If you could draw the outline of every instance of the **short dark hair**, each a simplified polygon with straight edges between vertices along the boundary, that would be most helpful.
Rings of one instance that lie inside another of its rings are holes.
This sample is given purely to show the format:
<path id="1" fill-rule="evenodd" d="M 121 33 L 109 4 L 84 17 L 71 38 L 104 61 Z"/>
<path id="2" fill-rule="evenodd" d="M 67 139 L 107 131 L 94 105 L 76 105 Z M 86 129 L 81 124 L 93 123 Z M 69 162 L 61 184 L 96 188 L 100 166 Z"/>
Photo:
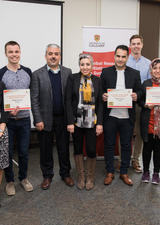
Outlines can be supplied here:
<path id="1" fill-rule="evenodd" d="M 6 43 L 5 46 L 5 54 L 6 52 L 7 46 L 12 45 L 13 46 L 18 45 L 20 49 L 20 45 L 15 41 L 10 41 Z"/>
<path id="2" fill-rule="evenodd" d="M 123 49 L 121 50 L 127 51 L 127 55 L 129 55 L 129 50 L 128 46 L 124 45 L 118 45 L 115 50 L 115 55 L 118 49 Z"/>
<path id="3" fill-rule="evenodd" d="M 132 40 L 135 39 L 139 38 L 143 44 L 143 37 L 141 35 L 137 34 L 133 35 L 132 35 L 130 39 L 130 44 Z"/>

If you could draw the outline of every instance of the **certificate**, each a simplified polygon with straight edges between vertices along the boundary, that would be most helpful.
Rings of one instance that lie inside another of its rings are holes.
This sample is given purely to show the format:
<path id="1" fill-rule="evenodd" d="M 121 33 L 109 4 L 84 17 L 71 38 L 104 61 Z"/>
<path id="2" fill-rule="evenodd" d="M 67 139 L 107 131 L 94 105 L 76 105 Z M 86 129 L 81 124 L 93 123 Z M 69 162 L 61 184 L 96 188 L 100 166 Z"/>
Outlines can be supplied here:
<path id="1" fill-rule="evenodd" d="M 131 93 L 132 95 L 132 89 L 108 89 L 108 108 L 132 108 L 132 98 Z"/>
<path id="2" fill-rule="evenodd" d="M 160 87 L 146 87 L 146 104 L 148 105 L 152 104 L 156 105 L 160 105 Z"/>
<path id="3" fill-rule="evenodd" d="M 18 106 L 20 110 L 29 110 L 31 108 L 30 97 L 30 90 L 28 89 L 8 89 L 10 90 L 5 90 L 3 91 L 4 99 L 4 111 L 11 111 L 13 110 Z"/>

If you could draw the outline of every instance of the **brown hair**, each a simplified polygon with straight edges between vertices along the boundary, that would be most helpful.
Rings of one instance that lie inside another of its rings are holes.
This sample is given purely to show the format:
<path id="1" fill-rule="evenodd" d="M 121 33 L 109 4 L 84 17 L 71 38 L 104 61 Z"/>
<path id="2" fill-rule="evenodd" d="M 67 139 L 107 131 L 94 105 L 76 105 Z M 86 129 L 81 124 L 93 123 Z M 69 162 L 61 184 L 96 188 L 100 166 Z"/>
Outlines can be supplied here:
<path id="1" fill-rule="evenodd" d="M 15 41 L 10 41 L 6 43 L 5 46 L 5 54 L 6 52 L 7 46 L 11 45 L 14 46 L 16 45 L 19 46 L 20 49 L 20 45 Z"/>
<path id="2" fill-rule="evenodd" d="M 143 37 L 141 35 L 135 34 L 136 35 L 132 35 L 130 39 L 130 44 L 132 40 L 135 39 L 139 38 L 143 44 Z"/>

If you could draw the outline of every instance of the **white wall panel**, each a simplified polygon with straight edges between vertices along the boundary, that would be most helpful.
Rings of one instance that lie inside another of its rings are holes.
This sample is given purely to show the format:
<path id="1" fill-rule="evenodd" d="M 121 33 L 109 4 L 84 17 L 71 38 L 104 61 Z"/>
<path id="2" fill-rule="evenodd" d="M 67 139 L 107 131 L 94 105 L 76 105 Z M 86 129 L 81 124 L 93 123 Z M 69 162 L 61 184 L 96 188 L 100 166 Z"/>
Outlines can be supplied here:
<path id="1" fill-rule="evenodd" d="M 7 62 L 4 52 L 4 47 L 5 43 L 11 40 L 15 40 L 20 44 L 22 51 L 21 64 L 31 68 L 33 71 L 38 68 L 45 64 L 45 57 L 44 59 L 46 44 L 54 42 L 60 45 L 61 41 L 61 5 L 52 5 L 32 3 L 17 2 L 7 1 L 0 1 L 0 67 L 4 66 Z"/>
<path id="2" fill-rule="evenodd" d="M 137 0 L 101 0 L 101 24 L 102 26 L 106 26 L 108 28 L 129 28 L 138 29 L 139 25 L 139 1 Z"/>

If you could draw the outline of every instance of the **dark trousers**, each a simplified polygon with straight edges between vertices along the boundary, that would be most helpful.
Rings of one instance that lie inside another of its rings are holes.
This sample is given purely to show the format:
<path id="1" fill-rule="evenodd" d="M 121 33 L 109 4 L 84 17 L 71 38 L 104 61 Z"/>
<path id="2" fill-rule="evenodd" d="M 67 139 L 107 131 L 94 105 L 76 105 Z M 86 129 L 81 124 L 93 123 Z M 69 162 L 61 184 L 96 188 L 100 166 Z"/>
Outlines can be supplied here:
<path id="1" fill-rule="evenodd" d="M 95 127 L 93 128 L 80 128 L 76 126 L 75 125 L 75 130 L 73 135 L 74 147 L 74 153 L 75 155 L 79 154 L 83 154 L 83 150 L 84 136 L 85 138 L 85 143 L 87 156 L 90 158 L 95 158 L 96 156 L 96 136 Z"/>
<path id="2" fill-rule="evenodd" d="M 121 164 L 120 173 L 123 174 L 127 174 L 127 170 L 129 166 L 130 162 L 131 152 L 131 143 L 133 131 L 133 126 L 129 119 L 120 119 L 113 117 L 110 116 L 109 118 L 104 121 L 104 154 L 107 172 L 110 173 L 114 173 L 114 157 L 116 140 L 116 136 L 119 131 L 121 147 Z"/>
<path id="3" fill-rule="evenodd" d="M 152 150 L 153 152 L 153 160 L 154 168 L 154 172 L 159 173 L 160 167 L 160 139 L 157 137 L 155 137 L 154 139 L 153 134 L 148 134 L 148 142 L 144 142 L 142 157 L 143 159 L 143 168 L 144 172 L 145 172 L 149 171 L 149 167 L 152 154 Z"/>
<path id="4" fill-rule="evenodd" d="M 69 134 L 67 131 L 63 116 L 54 116 L 53 121 L 53 126 L 52 131 L 48 132 L 49 131 L 44 131 L 38 132 L 38 136 L 40 145 L 40 165 L 42 172 L 44 178 L 52 178 L 54 174 L 53 170 L 54 166 L 53 151 L 53 141 L 54 135 L 55 133 L 56 141 L 56 145 L 58 153 L 59 166 L 60 168 L 59 173 L 62 178 L 64 178 L 70 176 L 70 171 L 71 165 L 70 167 L 69 152 Z"/>
<path id="5" fill-rule="evenodd" d="M 7 125 L 8 129 L 9 139 L 9 167 L 5 169 L 5 173 L 6 181 L 9 182 L 14 181 L 13 163 L 12 162 L 13 154 L 14 150 L 15 138 L 16 137 L 17 148 L 18 152 L 19 174 L 19 179 L 20 181 L 26 178 L 27 177 L 28 161 L 28 153 L 30 138 L 30 129 L 31 127 L 30 122 L 30 118 L 28 117 L 29 118 L 25 118 L 17 120 L 13 119 L 10 119 Z"/>

